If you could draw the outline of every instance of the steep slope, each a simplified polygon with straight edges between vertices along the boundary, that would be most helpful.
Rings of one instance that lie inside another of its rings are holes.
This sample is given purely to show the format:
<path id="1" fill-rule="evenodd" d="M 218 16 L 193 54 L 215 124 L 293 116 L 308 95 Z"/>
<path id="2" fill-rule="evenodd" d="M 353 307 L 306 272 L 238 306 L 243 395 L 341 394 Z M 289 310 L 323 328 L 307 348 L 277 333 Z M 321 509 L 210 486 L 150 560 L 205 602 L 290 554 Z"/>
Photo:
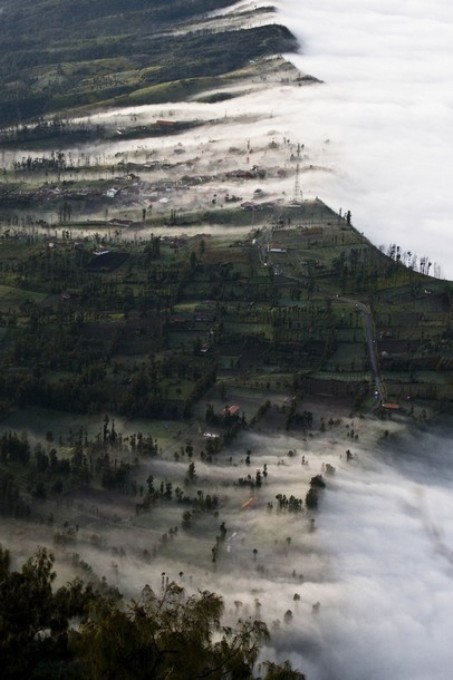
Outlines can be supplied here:
<path id="1" fill-rule="evenodd" d="M 220 10 L 233 4 L 227 0 L 194 0 L 190 2 L 179 0 L 135 0 L 131 2 L 87 0 L 80 2 L 47 0 L 4 3 L 0 26 L 0 84 L 3 96 L 0 105 L 0 125 L 13 123 L 87 104 L 134 104 L 133 94 L 139 91 L 141 103 L 173 100 L 172 88 L 163 85 L 209 76 L 216 76 L 242 67 L 251 59 L 294 49 L 298 43 L 287 29 L 278 25 L 252 21 L 253 16 L 263 16 L 261 9 L 238 13 L 251 28 L 237 28 L 237 23 L 223 24 L 207 14 L 212 10 Z M 161 85 L 157 93 L 151 88 Z"/>

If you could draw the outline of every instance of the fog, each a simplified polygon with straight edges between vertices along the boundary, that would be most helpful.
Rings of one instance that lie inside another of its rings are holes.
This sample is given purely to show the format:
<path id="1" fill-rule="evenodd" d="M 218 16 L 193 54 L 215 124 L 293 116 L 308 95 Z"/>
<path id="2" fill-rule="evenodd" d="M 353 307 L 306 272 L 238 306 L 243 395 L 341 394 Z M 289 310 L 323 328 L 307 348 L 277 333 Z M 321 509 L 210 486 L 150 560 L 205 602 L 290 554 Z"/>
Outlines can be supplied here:
<path id="1" fill-rule="evenodd" d="M 191 506 L 162 502 L 136 516 L 134 497 L 111 494 L 107 501 L 98 492 L 69 494 L 58 502 L 54 527 L 1 522 L 2 542 L 17 551 L 22 560 L 38 544 L 49 544 L 56 553 L 61 582 L 78 572 L 71 557 L 75 553 L 127 596 L 135 597 L 146 582 L 158 592 L 166 578 L 182 583 L 189 593 L 207 588 L 223 595 L 226 606 L 226 621 L 232 622 L 239 616 L 260 616 L 272 630 L 272 641 L 262 656 L 280 661 L 288 658 L 312 680 L 360 680 L 386 677 L 401 680 L 443 680 L 449 678 L 453 654 L 450 637 L 453 602 L 453 501 L 451 495 L 453 468 L 449 444 L 451 432 L 439 425 L 407 420 L 378 421 L 372 417 L 351 419 L 344 410 L 332 413 L 335 423 L 320 428 L 322 410 L 314 410 L 313 430 L 285 434 L 267 429 L 265 420 L 257 430 L 244 432 L 232 447 L 216 455 L 212 463 L 202 462 L 195 447 L 196 479 L 191 485 L 183 482 L 189 460 L 173 457 L 181 436 L 176 433 L 161 446 L 159 458 L 143 459 L 133 474 L 142 485 L 151 473 L 157 487 L 163 479 L 179 486 L 189 495 L 218 494 L 219 514 L 201 513 L 187 531 L 181 527 L 182 513 Z M 288 512 L 278 510 L 277 493 L 304 499 L 312 476 L 322 474 L 327 484 L 317 511 Z M 253 490 L 238 485 L 238 479 L 267 465 L 267 473 L 261 488 Z M 64 520 L 79 526 L 74 542 L 63 545 L 51 538 L 62 529 Z M 211 553 L 222 521 L 227 531 L 214 564 Z M 118 421 L 117 430 L 133 431 L 134 424 Z M 245 461 L 247 449 L 251 452 L 250 466 Z M 350 450 L 353 459 L 347 461 L 346 450 Z M 330 475 L 326 463 L 336 468 Z M 179 527 L 174 535 L 168 530 Z"/>
<path id="2" fill-rule="evenodd" d="M 247 432 L 208 465 L 195 456 L 197 480 L 187 491 L 219 494 L 219 517 L 204 514 L 190 531 L 181 530 L 182 505 L 164 504 L 136 516 L 134 498 L 114 496 L 109 504 L 88 496 L 60 501 L 55 528 L 1 522 L 1 541 L 25 557 L 38 543 L 51 545 L 56 551 L 62 581 L 74 573 L 68 557 L 75 552 L 128 596 L 134 596 L 146 582 L 158 590 L 163 576 L 183 582 L 188 591 L 211 589 L 224 595 L 228 617 L 259 614 L 273 630 L 272 645 L 264 654 L 279 661 L 288 658 L 312 680 L 449 680 L 453 661 L 451 638 L 453 606 L 453 518 L 451 432 L 438 425 L 352 418 L 340 412 L 341 423 L 321 433 L 318 414 L 312 433 Z M 187 157 L 198 155 L 196 172 L 211 170 L 220 159 L 227 168 L 244 166 L 249 144 L 254 148 L 252 162 L 285 168 L 286 175 L 248 184 L 213 180 L 209 187 L 188 190 L 195 201 L 210 202 L 213 191 L 239 191 L 247 201 L 259 185 L 275 199 L 294 194 L 294 166 L 285 139 L 305 144 L 301 178 L 302 196 L 323 198 L 333 209 L 351 209 L 354 224 L 376 244 L 395 242 L 442 265 L 444 274 L 453 277 L 450 255 L 453 236 L 447 231 L 453 200 L 449 187 L 453 131 L 451 83 L 453 56 L 450 38 L 453 10 L 446 2 L 380 3 L 278 0 L 281 18 L 300 38 L 304 54 L 288 56 L 300 70 L 323 80 L 323 84 L 297 87 L 269 81 L 243 97 L 213 105 L 195 103 L 141 107 L 98 115 L 115 125 L 140 124 L 162 117 L 205 119 L 207 127 L 171 138 L 109 143 L 94 149 L 108 163 L 120 152 L 145 161 L 151 149 L 158 160 L 169 157 L 178 143 L 183 143 Z M 160 458 L 142 461 L 135 475 L 142 484 L 150 474 L 182 486 L 189 460 L 175 461 L 172 442 L 164 447 Z M 327 484 L 316 514 L 277 512 L 275 494 L 305 498 L 312 475 L 324 474 Z M 80 526 L 75 544 L 64 548 L 53 544 L 52 536 L 70 516 Z M 268 476 L 258 492 L 237 486 L 237 479 L 268 465 Z M 222 521 L 228 534 L 215 564 L 210 556 Z M 177 525 L 178 534 L 164 545 L 161 537 Z M 240 149 L 239 159 L 227 152 L 232 144 Z M 250 468 L 244 463 L 246 449 L 252 449 Z M 347 437 L 352 427 L 360 435 L 357 441 Z M 327 462 L 335 468 L 334 476 L 325 475 Z M 346 448 L 352 450 L 353 460 L 346 460 Z M 285 622 L 286 611 L 292 611 L 292 621 Z"/>
<path id="3" fill-rule="evenodd" d="M 208 184 L 163 197 L 185 209 L 209 205 L 214 193 L 249 189 L 242 200 L 251 200 L 254 190 L 263 184 L 270 200 L 293 198 L 295 164 L 289 161 L 290 153 L 281 140 L 304 144 L 300 183 L 304 198 L 320 197 L 335 210 L 352 210 L 352 223 L 378 246 L 394 243 L 420 257 L 429 256 L 437 273 L 452 279 L 453 233 L 449 227 L 453 204 L 450 180 L 453 168 L 453 125 L 451 83 L 453 72 L 453 49 L 450 37 L 453 29 L 453 7 L 441 0 L 398 4 L 368 0 L 365 4 L 348 0 L 339 5 L 330 0 L 300 2 L 277 0 L 278 15 L 262 15 L 260 19 L 285 23 L 298 37 L 302 46 L 300 55 L 284 55 L 302 72 L 322 80 L 323 84 L 298 86 L 282 83 L 282 72 L 273 78 L 268 71 L 254 74 L 246 81 L 225 81 L 223 89 L 243 95 L 217 104 L 192 102 L 131 108 L 92 115 L 90 120 L 119 128 L 150 123 L 160 118 L 206 121 L 204 126 L 180 135 L 134 141 L 118 138 L 94 145 L 87 151 L 96 162 L 106 166 L 106 178 L 112 167 L 121 162 L 149 163 L 188 160 L 187 164 L 163 173 L 140 171 L 143 178 L 142 194 L 129 209 L 138 212 L 152 200 L 157 213 L 168 209 L 153 189 L 153 181 L 163 178 L 176 182 L 185 174 L 214 174 L 255 163 L 279 165 L 285 172 L 285 178 L 270 172 L 267 181 L 248 186 L 215 178 Z M 2 155 L 4 167 L 30 153 L 26 149 Z M 251 155 L 246 152 L 248 141 L 256 148 L 259 138 L 267 153 Z M 67 148 L 67 153 L 81 158 L 81 175 L 87 148 Z M 241 2 L 233 10 L 253 10 L 257 3 Z M 280 146 L 271 155 L 267 146 L 274 139 Z M 240 147 L 239 158 L 228 152 L 231 145 Z"/>
<path id="4" fill-rule="evenodd" d="M 361 469 L 343 471 L 341 481 L 332 493 L 327 494 L 322 513 L 322 544 L 330 547 L 338 580 L 337 597 L 328 612 L 322 611 L 323 655 L 312 677 L 326 679 L 353 678 L 445 679 L 450 677 L 453 654 L 449 641 L 453 606 L 451 583 L 453 572 L 450 552 L 453 541 L 451 482 L 452 466 L 449 439 L 427 436 L 420 438 L 401 433 L 395 436 L 400 440 L 390 456 L 383 457 L 379 451 L 361 454 Z"/>
<path id="5" fill-rule="evenodd" d="M 335 170 L 335 175 L 317 178 L 318 182 L 309 186 L 336 210 L 341 206 L 351 209 L 354 224 L 378 245 L 394 242 L 419 255 L 425 254 L 440 265 L 445 277 L 452 278 L 453 235 L 450 227 L 453 199 L 449 181 L 452 171 L 453 121 L 451 83 L 453 75 L 453 6 L 444 0 L 405 2 L 346 0 L 340 4 L 332 0 L 310 1 L 278 0 L 279 19 L 296 34 L 303 46 L 300 56 L 287 55 L 300 69 L 325 81 L 323 88 L 305 89 L 298 95 L 299 113 L 295 128 L 308 142 L 329 137 L 333 151 L 329 159 Z"/>

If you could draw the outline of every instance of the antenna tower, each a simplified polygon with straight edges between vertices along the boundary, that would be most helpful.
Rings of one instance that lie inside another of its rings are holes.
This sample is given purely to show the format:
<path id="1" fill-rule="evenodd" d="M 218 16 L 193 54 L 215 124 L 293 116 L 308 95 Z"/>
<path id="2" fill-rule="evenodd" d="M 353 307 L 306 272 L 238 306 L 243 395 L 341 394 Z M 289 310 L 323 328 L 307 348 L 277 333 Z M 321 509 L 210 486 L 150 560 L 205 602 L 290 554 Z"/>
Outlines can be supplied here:
<path id="1" fill-rule="evenodd" d="M 294 200 L 295 202 L 299 201 L 300 197 L 301 197 L 300 178 L 300 167 L 298 162 L 296 169 L 296 172 L 294 188 Z"/>

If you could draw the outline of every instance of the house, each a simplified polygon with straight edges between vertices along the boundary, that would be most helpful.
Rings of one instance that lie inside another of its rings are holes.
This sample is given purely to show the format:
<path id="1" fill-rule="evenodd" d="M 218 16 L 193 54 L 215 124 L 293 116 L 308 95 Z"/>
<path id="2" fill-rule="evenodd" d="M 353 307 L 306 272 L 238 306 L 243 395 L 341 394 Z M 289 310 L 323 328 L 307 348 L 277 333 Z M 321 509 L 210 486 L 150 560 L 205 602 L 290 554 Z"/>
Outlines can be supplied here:
<path id="1" fill-rule="evenodd" d="M 240 409 L 240 407 L 236 405 L 229 405 L 231 406 L 226 406 L 223 413 L 225 418 L 226 417 L 230 417 L 228 418 L 235 417 L 239 417 Z"/>

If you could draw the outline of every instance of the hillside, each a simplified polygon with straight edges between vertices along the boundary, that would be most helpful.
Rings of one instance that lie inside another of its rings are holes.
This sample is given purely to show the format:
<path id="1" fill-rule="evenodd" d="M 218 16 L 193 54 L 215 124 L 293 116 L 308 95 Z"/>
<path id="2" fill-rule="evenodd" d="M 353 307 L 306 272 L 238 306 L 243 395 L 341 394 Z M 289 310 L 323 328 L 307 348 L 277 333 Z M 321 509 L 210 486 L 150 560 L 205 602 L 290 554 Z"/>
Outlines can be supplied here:
<path id="1" fill-rule="evenodd" d="M 243 67 L 252 59 L 294 49 L 297 43 L 288 30 L 280 26 L 255 20 L 262 13 L 258 10 L 230 14 L 227 24 L 208 13 L 232 5 L 228 0 L 202 0 L 165 2 L 157 0 L 123 2 L 90 0 L 75 3 L 70 0 L 20 0 L 3 2 L 0 29 L 0 86 L 3 92 L 0 107 L 0 125 L 15 123 L 51 113 L 59 113 L 84 105 L 125 105 L 136 102 L 138 96 L 141 103 L 183 99 L 199 89 L 197 80 L 218 76 Z"/>
<path id="2" fill-rule="evenodd" d="M 306 672 L 338 652 L 318 626 L 345 608 L 363 563 L 347 571 L 346 599 L 332 597 L 339 579 L 334 549 L 351 552 L 335 522 L 343 513 L 352 533 L 371 543 L 377 533 L 358 530 L 357 518 L 381 475 L 390 527 L 398 511 L 417 516 L 422 499 L 391 503 L 388 489 L 401 483 L 381 473 L 381 460 L 403 459 L 408 432 L 424 455 L 433 440 L 422 435 L 432 414 L 450 411 L 453 400 L 453 283 L 431 276 L 432 263 L 393 244 L 384 251 L 366 239 L 350 210 L 334 210 L 312 191 L 311 178 L 332 174 L 329 138 L 305 144 L 304 112 L 295 106 L 296 126 L 284 118 L 296 92 L 315 96 L 323 83 L 291 66 L 280 54 L 297 46 L 291 33 L 274 23 L 273 9 L 219 0 L 15 0 L 4 0 L 0 28 L 0 446 L 0 631 L 0 660 L 12 677 L 61 677 L 109 678 L 129 664 L 128 677 L 223 677 L 226 653 L 228 673 L 237 677 L 300 678 L 284 661 L 289 658 Z M 153 602 L 175 634 L 186 665 L 160 652 L 150 666 L 150 621 L 158 620 Z M 175 628 L 180 611 L 205 613 L 210 590 L 223 596 L 198 632 L 198 615 Z M 353 511 L 338 497 L 350 496 L 359 476 L 366 483 Z M 369 511 L 387 529 L 384 504 Z M 223 650 L 219 665 L 208 642 Z M 124 594 L 123 605 L 103 599 Z M 393 553 L 383 551 L 386 572 Z M 114 636 L 124 641 L 111 653 Z"/>

